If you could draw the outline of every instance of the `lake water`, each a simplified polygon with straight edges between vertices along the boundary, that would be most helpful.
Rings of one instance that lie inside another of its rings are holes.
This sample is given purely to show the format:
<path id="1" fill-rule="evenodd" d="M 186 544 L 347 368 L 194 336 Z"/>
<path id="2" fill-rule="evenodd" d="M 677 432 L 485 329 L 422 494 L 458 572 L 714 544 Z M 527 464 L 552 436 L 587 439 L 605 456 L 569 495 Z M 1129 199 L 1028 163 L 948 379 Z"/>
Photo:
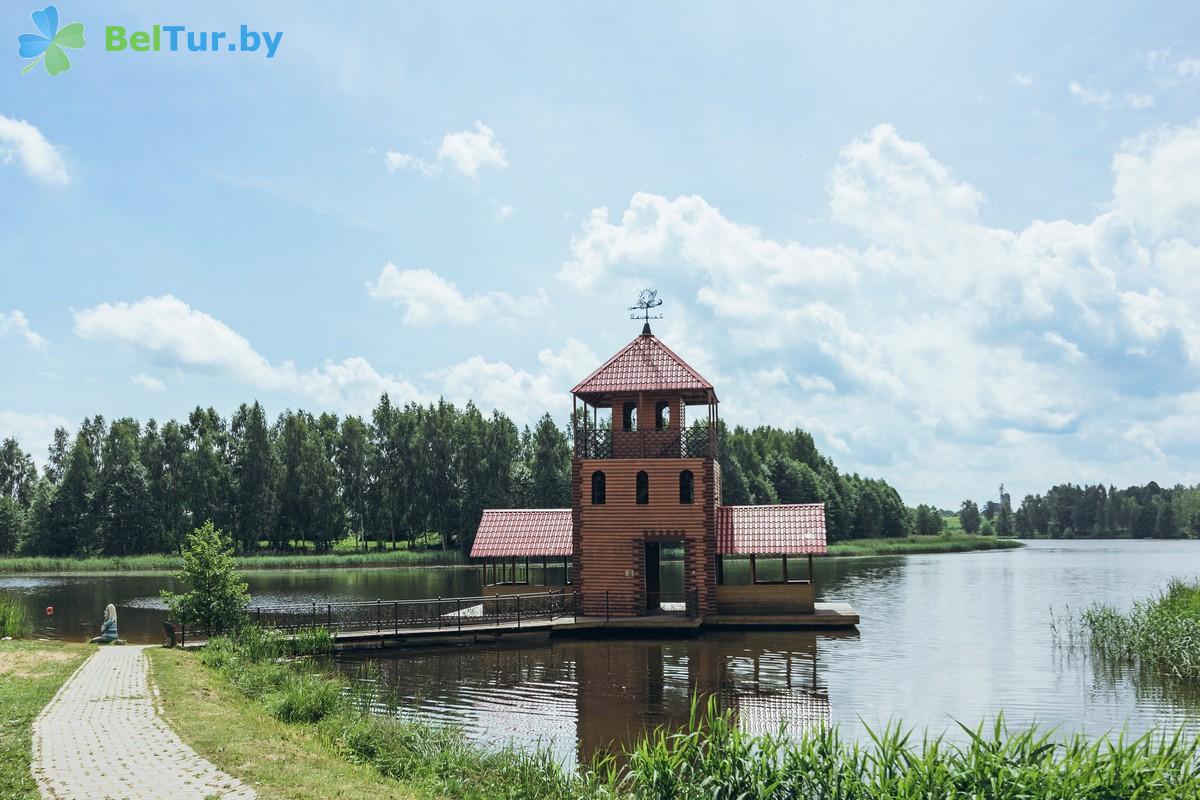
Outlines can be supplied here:
<path id="1" fill-rule="evenodd" d="M 1037 723 L 1092 734 L 1183 725 L 1200 733 L 1200 691 L 1195 687 L 1106 670 L 1055 638 L 1050 618 L 1102 601 L 1123 607 L 1162 588 L 1171 577 L 1200 577 L 1200 542 L 1124 541 L 1037 541 L 1020 550 L 967 554 L 817 560 L 817 598 L 851 603 L 863 618 L 857 633 L 848 635 L 779 631 L 713 632 L 686 639 L 570 639 L 340 656 L 338 666 L 354 678 L 375 681 L 415 716 L 458 723 L 480 742 L 549 745 L 566 761 L 632 738 L 647 727 L 685 721 L 692 692 L 714 693 L 736 710 L 744 728 L 771 730 L 784 718 L 794 727 L 832 720 L 852 732 L 893 719 L 956 736 L 955 719 L 973 725 L 1002 711 L 1011 724 Z M 117 603 L 122 636 L 132 641 L 158 641 L 163 612 L 156 593 L 171 581 L 164 575 L 0 576 L 0 588 L 21 595 L 37 613 L 39 635 L 80 640 L 94 634 L 105 602 Z M 256 604 L 469 595 L 479 592 L 479 572 L 468 568 L 257 572 L 247 574 Z M 363 674 L 364 659 L 378 666 Z M 53 618 L 42 611 L 55 605 Z"/>

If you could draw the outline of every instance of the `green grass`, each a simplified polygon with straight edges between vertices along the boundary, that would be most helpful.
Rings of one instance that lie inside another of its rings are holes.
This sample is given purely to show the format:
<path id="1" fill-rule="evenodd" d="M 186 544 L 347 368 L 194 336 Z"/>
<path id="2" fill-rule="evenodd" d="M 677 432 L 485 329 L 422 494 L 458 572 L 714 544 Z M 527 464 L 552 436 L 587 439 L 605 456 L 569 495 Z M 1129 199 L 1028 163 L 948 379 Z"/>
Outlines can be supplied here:
<path id="1" fill-rule="evenodd" d="M 194 653 L 156 648 L 147 649 L 164 714 L 171 727 L 201 755 L 254 788 L 261 799 L 322 800 L 329 798 L 352 800 L 425 798 L 429 796 L 388 778 L 369 765 L 351 762 L 312 725 L 285 724 L 269 714 L 258 698 L 290 671 L 286 665 L 272 663 L 260 664 L 255 669 L 276 673 L 270 678 L 259 677 L 258 691 L 249 696 L 228 680 L 224 672 L 202 666 Z"/>
<path id="2" fill-rule="evenodd" d="M 31 630 L 32 626 L 24 605 L 6 593 L 0 592 L 0 638 L 7 637 L 18 639 L 27 636 Z"/>
<path id="3" fill-rule="evenodd" d="M 1099 656 L 1111 662 L 1126 663 L 1154 673 L 1189 679 L 1200 678 L 1200 584 L 1172 580 L 1164 591 L 1156 597 L 1135 603 L 1131 612 L 1123 613 L 1108 605 L 1097 604 L 1083 612 L 1082 619 L 1089 643 Z"/>
<path id="4" fill-rule="evenodd" d="M 244 571 L 277 569 L 414 566 L 463 564 L 467 561 L 459 550 L 415 550 L 397 549 L 391 550 L 350 553 L 254 555 L 236 557 L 237 568 Z M 180 570 L 183 561 L 181 556 L 172 554 L 148 554 L 133 556 L 105 556 L 85 558 L 67 558 L 32 556 L 0 558 L 0 573 L 139 572 L 168 572 Z"/>
<path id="5" fill-rule="evenodd" d="M 39 799 L 39 794 L 30 772 L 32 722 L 62 684 L 94 649 L 85 645 L 54 642 L 0 641 L 0 800 Z"/>
<path id="6" fill-rule="evenodd" d="M 1017 548 L 1025 546 L 1019 541 L 988 536 L 943 533 L 929 536 L 915 535 L 905 537 L 858 539 L 829 544 L 828 551 L 829 556 L 858 556 L 936 553 L 948 553 Z"/>
<path id="7" fill-rule="evenodd" d="M 740 730 L 732 713 L 718 709 L 714 700 L 693 703 L 691 719 L 682 729 L 655 729 L 624 754 L 624 769 L 609 757 L 571 771 L 554 762 L 547 751 L 483 750 L 471 744 L 457 728 L 408 722 L 364 681 L 354 688 L 344 680 L 320 673 L 321 662 L 280 660 L 287 647 L 276 635 L 252 631 L 213 641 L 200 657 L 175 651 L 151 651 L 168 716 L 185 739 L 231 774 L 250 781 L 264 797 L 307 797 L 287 782 L 273 795 L 256 775 L 262 775 L 261 753 L 290 753 L 297 738 L 318 757 L 305 759 L 297 786 L 336 786 L 336 779 L 320 775 L 331 752 L 377 776 L 379 797 L 404 789 L 420 795 L 470 799 L 547 800 L 627 798 L 642 800 L 783 800 L 793 798 L 824 798 L 828 800 L 915 800 L 929 798 L 1078 798 L 1082 800 L 1189 798 L 1200 796 L 1200 763 L 1196 736 L 1146 734 L 1140 737 L 1060 738 L 1034 727 L 1009 729 L 1000 717 L 990 727 L 965 728 L 962 743 L 914 732 L 896 724 L 868 732 L 865 742 L 843 738 L 836 726 L 752 736 Z M 219 746 L 211 735 L 212 720 L 199 728 L 189 719 L 198 698 L 179 695 L 190 684 L 207 686 L 201 714 L 217 714 L 223 705 L 233 705 L 241 719 L 224 730 Z"/>

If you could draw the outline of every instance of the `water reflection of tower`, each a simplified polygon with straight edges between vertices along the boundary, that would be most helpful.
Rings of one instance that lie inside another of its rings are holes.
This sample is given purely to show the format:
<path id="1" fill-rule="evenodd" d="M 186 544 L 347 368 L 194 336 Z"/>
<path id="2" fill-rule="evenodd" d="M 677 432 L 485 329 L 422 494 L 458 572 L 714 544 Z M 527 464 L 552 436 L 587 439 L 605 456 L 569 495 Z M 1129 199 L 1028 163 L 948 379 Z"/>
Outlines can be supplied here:
<path id="1" fill-rule="evenodd" d="M 715 694 L 721 707 L 732 711 L 744 731 L 755 733 L 774 731 L 784 722 L 793 735 L 830 721 L 829 697 L 818 679 L 816 632 L 722 632 L 691 639 L 656 641 L 595 642 L 584 645 L 577 663 L 577 712 L 578 758 L 583 762 L 599 751 L 621 751 L 640 736 L 658 726 L 679 727 L 687 723 L 694 692 L 705 702 Z"/>
<path id="2" fill-rule="evenodd" d="M 747 733 L 758 734 L 777 731 L 784 724 L 793 737 L 815 727 L 829 724 L 831 719 L 830 702 L 826 688 L 820 685 L 818 678 L 817 633 L 798 632 L 769 638 L 760 633 L 724 634 L 714 657 L 720 668 L 719 695 L 721 706 L 733 712 L 741 729 Z"/>

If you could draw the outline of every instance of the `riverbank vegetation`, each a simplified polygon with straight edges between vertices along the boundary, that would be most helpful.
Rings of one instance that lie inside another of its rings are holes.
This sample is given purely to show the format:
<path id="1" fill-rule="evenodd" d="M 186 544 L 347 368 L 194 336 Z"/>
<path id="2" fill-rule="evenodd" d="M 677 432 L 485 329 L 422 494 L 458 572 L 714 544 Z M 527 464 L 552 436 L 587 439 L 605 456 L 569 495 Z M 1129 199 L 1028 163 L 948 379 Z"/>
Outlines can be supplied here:
<path id="1" fill-rule="evenodd" d="M 239 555 L 235 557 L 235 568 L 240 571 L 291 569 L 355 568 L 455 565 L 467 563 L 461 551 L 419 550 L 396 549 L 361 553 L 283 554 Z M 0 557 L 0 573 L 99 573 L 122 572 L 173 572 L 182 568 L 185 559 L 179 554 L 148 554 L 132 556 L 98 556 L 83 558 L 39 556 L 22 556 Z"/>
<path id="2" fill-rule="evenodd" d="M 1129 612 L 1123 613 L 1108 605 L 1096 605 L 1083 612 L 1082 618 L 1091 648 L 1104 659 L 1127 664 L 1156 673 L 1191 679 L 1200 678 L 1200 584 L 1172 580 L 1164 591 L 1154 598 L 1137 602 Z"/>
<path id="3" fill-rule="evenodd" d="M 86 645 L 31 641 L 0 641 L 0 796 L 7 800 L 36 800 L 41 797 L 30 771 L 33 721 L 62 684 L 94 649 Z"/>
<path id="4" fill-rule="evenodd" d="M 830 556 L 860 556 L 950 553 L 1018 548 L 1023 546 L 1019 541 L 988 536 L 946 533 L 935 535 L 913 535 L 895 539 L 866 539 L 845 541 L 832 544 L 828 548 Z"/>
<path id="5" fill-rule="evenodd" d="M 761 736 L 742 733 L 734 716 L 709 702 L 696 704 L 691 721 L 681 728 L 651 731 L 617 761 L 608 758 L 568 771 L 543 752 L 525 753 L 505 748 L 485 750 L 473 745 L 456 729 L 411 722 L 372 689 L 374 681 L 346 681 L 326 675 L 317 662 L 285 661 L 287 646 L 263 632 L 245 631 L 232 638 L 214 640 L 200 656 L 177 651 L 151 650 L 154 673 L 168 718 L 187 742 L 227 771 L 282 798 L 320 796 L 313 786 L 334 786 L 344 770 L 369 768 L 376 776 L 375 796 L 438 796 L 456 798 L 630 798 L 659 799 L 820 797 L 846 799 L 961 797 L 1182 798 L 1200 793 L 1200 768 L 1195 737 L 1147 734 L 1138 738 L 1062 739 L 1029 727 L 1010 731 L 1001 720 L 986 728 L 963 728 L 960 743 L 932 735 L 919 736 L 897 724 L 868 734 L 866 743 L 852 740 L 833 727 Z M 357 787 L 370 780 L 367 772 L 355 771 Z M 289 773 L 281 776 L 278 761 L 287 762 Z M 284 759 L 267 758 L 266 754 L 287 753 Z M 351 788 L 344 796 L 366 796 Z M 339 777 L 320 775 L 327 768 Z"/>
<path id="6" fill-rule="evenodd" d="M 484 508 L 550 508 L 570 505 L 571 435 L 546 414 L 534 426 L 519 429 L 506 415 L 443 403 L 395 407 L 385 394 L 368 418 L 287 411 L 271 422 L 261 404 L 241 405 L 229 420 L 212 409 L 197 408 L 182 422 L 85 419 L 72 439 L 65 429 L 56 430 L 41 472 L 15 439 L 0 442 L 0 555 L 121 558 L 181 552 L 186 534 L 207 520 L 230 533 L 239 555 L 333 553 L 348 536 L 357 552 L 405 543 L 409 550 L 467 551 Z M 915 532 L 914 515 L 885 481 L 840 473 L 805 431 L 761 427 L 751 430 L 719 426 L 723 501 L 730 504 L 824 502 L 830 541 L 872 537 L 896 538 Z"/>
<path id="7" fill-rule="evenodd" d="M 0 592 L 0 639 L 7 637 L 15 639 L 27 636 L 32 627 L 24 605 L 15 598 L 4 592 Z"/>

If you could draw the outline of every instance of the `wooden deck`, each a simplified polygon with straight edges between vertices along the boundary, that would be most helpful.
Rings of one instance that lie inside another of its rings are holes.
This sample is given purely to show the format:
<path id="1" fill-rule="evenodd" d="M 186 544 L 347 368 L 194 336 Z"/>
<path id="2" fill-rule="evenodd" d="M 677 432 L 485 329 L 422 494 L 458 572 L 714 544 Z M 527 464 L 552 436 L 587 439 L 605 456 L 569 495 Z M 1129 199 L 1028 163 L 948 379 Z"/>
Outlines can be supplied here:
<path id="1" fill-rule="evenodd" d="M 338 603 L 251 608 L 251 620 L 260 627 L 279 632 L 289 639 L 301 631 L 322 628 L 333 633 L 335 647 L 341 649 L 452 645 L 492 642 L 504 637 L 635 635 L 692 635 L 706 629 L 727 627 L 808 630 L 851 629 L 859 623 L 859 616 L 848 604 L 816 603 L 812 613 L 738 614 L 725 613 L 701 615 L 688 603 L 664 603 L 660 612 L 638 615 L 616 615 L 607 611 L 611 606 L 606 595 L 584 604 L 582 594 L 558 589 L 522 595 L 440 598 L 423 600 Z M 203 647 L 208 637 L 181 630 L 183 647 Z M 604 613 L 581 613 L 585 609 L 605 609 Z"/>

